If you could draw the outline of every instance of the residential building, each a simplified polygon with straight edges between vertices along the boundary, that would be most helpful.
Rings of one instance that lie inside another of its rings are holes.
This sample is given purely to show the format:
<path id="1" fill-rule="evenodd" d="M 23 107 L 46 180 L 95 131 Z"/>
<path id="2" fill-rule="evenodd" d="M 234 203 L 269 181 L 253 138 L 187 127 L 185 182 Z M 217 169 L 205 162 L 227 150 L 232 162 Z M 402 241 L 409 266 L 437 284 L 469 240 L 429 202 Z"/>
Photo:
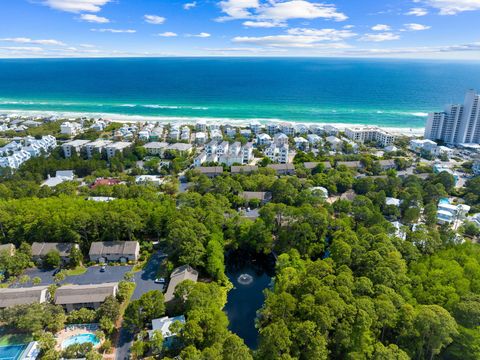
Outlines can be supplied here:
<path id="1" fill-rule="evenodd" d="M 323 130 L 326 135 L 330 136 L 334 136 L 338 135 L 339 131 L 339 129 L 334 126 L 330 125 L 324 125 Z"/>
<path id="2" fill-rule="evenodd" d="M 178 141 L 180 137 L 180 129 L 176 127 L 172 127 L 169 132 L 168 136 L 169 140 L 174 141 Z"/>
<path id="3" fill-rule="evenodd" d="M 199 167 L 195 169 L 201 173 L 201 174 L 205 175 L 210 178 L 212 178 L 223 174 L 223 167 L 221 166 L 213 166 L 209 167 Z"/>
<path id="4" fill-rule="evenodd" d="M 216 155 L 219 156 L 225 155 L 228 153 L 229 149 L 229 142 L 227 141 L 222 141 L 222 142 L 218 144 L 216 151 Z"/>
<path id="5" fill-rule="evenodd" d="M 124 150 L 129 148 L 133 145 L 132 144 L 131 142 L 117 142 L 106 145 L 105 148 L 107 156 L 109 159 L 113 157 L 117 154 L 123 154 Z"/>
<path id="6" fill-rule="evenodd" d="M 198 167 L 202 166 L 202 164 L 206 162 L 208 156 L 206 152 L 204 151 L 203 151 L 195 158 L 193 163 L 194 167 Z"/>
<path id="7" fill-rule="evenodd" d="M 252 131 L 249 129 L 240 129 L 240 134 L 241 136 L 246 138 L 249 139 L 252 137 Z"/>
<path id="8" fill-rule="evenodd" d="M 70 253 L 73 248 L 79 249 L 78 244 L 70 243 L 57 243 L 33 242 L 31 248 L 32 260 L 37 263 L 43 261 L 43 258 L 49 253 L 53 251 L 58 252 L 63 263 L 68 263 L 70 259 Z"/>
<path id="9" fill-rule="evenodd" d="M 158 186 L 162 185 L 165 181 L 165 180 L 162 176 L 154 175 L 139 175 L 135 177 L 135 183 L 139 185 L 149 185 Z"/>
<path id="10" fill-rule="evenodd" d="M 394 235 L 399 238 L 403 240 L 406 240 L 407 235 L 406 234 L 406 227 L 399 222 L 397 221 L 393 222 L 391 222 L 395 230 L 395 231 Z"/>
<path id="11" fill-rule="evenodd" d="M 478 176 L 479 174 L 480 176 L 480 159 L 473 161 L 472 170 L 473 174 Z"/>
<path id="12" fill-rule="evenodd" d="M 309 141 L 303 137 L 295 137 L 294 139 L 295 147 L 300 150 L 304 151 L 308 151 L 309 147 Z"/>
<path id="13" fill-rule="evenodd" d="M 81 131 L 82 130 L 82 126 L 78 123 L 74 122 L 65 122 L 61 124 L 60 129 L 61 134 L 70 136 L 74 136 L 78 135 Z"/>
<path id="14" fill-rule="evenodd" d="M 259 134 L 258 134 L 256 138 L 257 145 L 262 146 L 267 146 L 271 144 L 272 143 L 272 139 L 270 136 L 270 135 L 263 133 Z"/>
<path id="15" fill-rule="evenodd" d="M 400 207 L 400 206 L 402 202 L 400 199 L 390 197 L 386 197 L 385 201 L 385 205 L 387 206 L 391 206 Z"/>
<path id="16" fill-rule="evenodd" d="M 74 154 L 80 155 L 83 147 L 91 141 L 89 140 L 74 140 L 69 142 L 62 144 L 62 149 L 64 153 L 65 158 L 69 158 Z"/>
<path id="17" fill-rule="evenodd" d="M 480 95 L 473 90 L 468 90 L 463 104 L 450 105 L 442 112 L 435 112 L 428 115 L 424 138 L 434 140 L 441 140 L 448 144 L 455 145 L 465 143 L 480 143 Z"/>
<path id="18" fill-rule="evenodd" d="M 261 130 L 261 126 L 262 127 L 260 122 L 255 120 L 250 123 L 250 127 L 251 131 L 255 134 L 259 134 Z"/>
<path id="19" fill-rule="evenodd" d="M 195 143 L 198 145 L 204 145 L 206 142 L 208 138 L 206 133 L 204 132 L 198 132 L 196 133 L 195 134 Z"/>
<path id="20" fill-rule="evenodd" d="M 182 126 L 180 137 L 181 140 L 184 141 L 190 142 L 190 138 L 191 134 L 190 128 L 186 126 L 184 126 L 183 128 Z"/>
<path id="21" fill-rule="evenodd" d="M 90 261 L 103 263 L 108 262 L 121 262 L 138 261 L 140 254 L 140 244 L 136 241 L 113 241 L 109 242 L 92 242 L 90 247 L 89 254 Z"/>
<path id="22" fill-rule="evenodd" d="M 193 149 L 193 147 L 191 144 L 179 143 L 173 143 L 175 144 L 170 144 L 167 148 L 168 151 L 171 151 L 176 152 L 183 156 L 187 155 L 191 153 Z"/>
<path id="23" fill-rule="evenodd" d="M 449 224 L 453 223 L 457 221 L 462 222 L 466 219 L 466 216 L 470 210 L 470 206 L 464 204 L 452 205 L 449 199 L 440 199 L 438 204 L 437 211 L 437 220 L 439 224 Z"/>
<path id="24" fill-rule="evenodd" d="M 307 139 L 311 146 L 315 146 L 321 143 L 322 140 L 320 136 L 316 134 L 308 134 L 307 137 Z"/>
<path id="25" fill-rule="evenodd" d="M 210 142 L 205 145 L 205 151 L 208 157 L 209 156 L 210 156 L 217 153 L 217 149 L 218 145 L 217 141 L 211 140 Z"/>
<path id="26" fill-rule="evenodd" d="M 288 145 L 289 140 L 288 136 L 283 133 L 276 133 L 274 136 L 273 141 L 276 146 Z"/>
<path id="27" fill-rule="evenodd" d="M 271 164 L 267 166 L 269 168 L 275 170 L 276 174 L 279 175 L 294 175 L 295 173 L 295 168 L 293 164 Z"/>
<path id="28" fill-rule="evenodd" d="M 42 184 L 42 186 L 47 186 L 52 188 L 55 187 L 60 184 L 67 181 L 73 181 L 74 179 L 74 174 L 73 170 L 66 170 L 62 171 L 56 171 L 56 173 L 55 177 L 51 177 L 48 174 L 48 178 Z"/>
<path id="29" fill-rule="evenodd" d="M 284 133 L 285 135 L 290 136 L 294 136 L 296 132 L 295 126 L 289 123 L 284 123 L 280 124 L 280 131 Z"/>
<path id="30" fill-rule="evenodd" d="M 336 167 L 343 166 L 347 167 L 349 169 L 360 169 L 363 167 L 360 161 L 338 161 Z"/>
<path id="31" fill-rule="evenodd" d="M 242 156 L 242 164 L 248 164 L 254 159 L 253 150 L 253 143 L 251 143 L 249 142 L 242 146 L 241 152 Z"/>
<path id="32" fill-rule="evenodd" d="M 217 129 L 215 129 L 210 131 L 210 137 L 212 141 L 214 141 L 218 142 L 223 141 L 223 136 L 221 131 Z"/>
<path id="33" fill-rule="evenodd" d="M 190 280 L 197 283 L 199 273 L 189 265 L 183 265 L 173 270 L 170 276 L 169 284 L 167 290 L 165 294 L 165 302 L 168 302 L 174 299 L 174 293 L 177 285 L 186 280 Z"/>
<path id="34" fill-rule="evenodd" d="M 49 300 L 49 295 L 48 286 L 33 286 L 35 287 L 17 288 L 0 288 L 0 308 L 6 308 L 19 305 L 28 305 L 36 303 L 43 303 Z"/>
<path id="35" fill-rule="evenodd" d="M 96 154 L 101 154 L 104 148 L 112 143 L 112 141 L 103 139 L 97 139 L 96 141 L 90 142 L 84 145 L 85 151 L 89 159 L 93 157 L 95 153 Z"/>
<path id="36" fill-rule="evenodd" d="M 15 253 L 15 246 L 11 243 L 7 243 L 9 244 L 1 244 L 0 247 L 0 253 L 2 252 L 6 252 L 11 256 L 13 256 Z"/>
<path id="37" fill-rule="evenodd" d="M 163 134 L 164 130 L 162 126 L 155 126 L 150 133 L 150 137 L 149 140 L 153 142 L 154 141 L 158 141 L 163 139 Z"/>
<path id="38" fill-rule="evenodd" d="M 389 146 L 393 144 L 395 139 L 395 136 L 377 127 L 356 127 L 352 128 L 345 128 L 345 135 L 350 139 L 357 142 L 362 143 L 370 141 L 375 142 L 379 145 L 383 147 Z"/>
<path id="39" fill-rule="evenodd" d="M 241 174 L 250 174 L 250 173 L 258 171 L 258 166 L 246 165 L 242 166 L 231 166 L 231 173 L 232 175 Z"/>
<path id="40" fill-rule="evenodd" d="M 297 124 L 294 126 L 295 132 L 295 134 L 305 135 L 308 134 L 309 130 L 309 129 L 306 125 L 302 124 Z"/>
<path id="41" fill-rule="evenodd" d="M 149 142 L 143 146 L 145 149 L 148 155 L 153 155 L 162 157 L 166 149 L 169 145 L 168 143 L 164 142 Z"/>
<path id="42" fill-rule="evenodd" d="M 252 200 L 258 200 L 261 204 L 265 204 L 270 201 L 271 201 L 273 195 L 269 192 L 261 192 L 245 191 L 239 194 L 239 196 L 247 202 L 251 201 Z"/>
<path id="43" fill-rule="evenodd" d="M 382 170 L 386 170 L 395 169 L 396 167 L 395 161 L 393 159 L 389 159 L 387 160 L 379 160 L 378 162 Z"/>
<path id="44" fill-rule="evenodd" d="M 337 151 L 341 150 L 343 146 L 343 141 L 338 138 L 335 136 L 329 136 L 326 138 L 326 142 L 329 144 L 330 144 L 331 149 Z"/>
<path id="45" fill-rule="evenodd" d="M 398 151 L 398 148 L 396 146 L 392 145 L 385 147 L 384 150 L 386 152 L 394 152 Z"/>
<path id="46" fill-rule="evenodd" d="M 55 292 L 54 301 L 55 305 L 60 305 L 68 312 L 84 308 L 92 309 L 97 310 L 107 297 L 111 296 L 115 297 L 118 290 L 118 282 L 113 282 L 111 283 L 105 283 L 89 285 L 64 285 L 58 288 Z"/>
<path id="47" fill-rule="evenodd" d="M 162 334 L 163 342 L 163 346 L 168 349 L 172 346 L 178 333 L 172 332 L 171 328 L 172 324 L 177 322 L 184 325 L 186 321 L 184 315 L 179 315 L 181 316 L 171 317 L 166 316 L 158 319 L 152 319 L 152 330 L 148 331 L 150 339 L 152 337 L 154 332 L 158 331 Z"/>
<path id="48" fill-rule="evenodd" d="M 200 120 L 196 123 L 195 128 L 197 132 L 206 132 L 207 130 L 207 124 L 205 120 Z"/>
<path id="49" fill-rule="evenodd" d="M 316 168 L 320 163 L 321 162 L 306 162 L 305 161 L 304 166 L 307 170 L 312 170 Z M 324 167 L 325 170 L 330 170 L 332 167 L 330 163 L 330 162 L 327 161 L 322 163 Z"/>
<path id="50" fill-rule="evenodd" d="M 279 128 L 277 123 L 268 123 L 266 126 L 266 131 L 269 135 L 273 136 L 278 130 Z"/>
<path id="51" fill-rule="evenodd" d="M 431 140 L 427 139 L 422 140 L 418 139 L 415 139 L 410 141 L 409 146 L 410 150 L 411 150 L 417 153 L 421 153 L 424 152 L 432 155 L 436 155 L 438 146 L 437 143 Z"/>

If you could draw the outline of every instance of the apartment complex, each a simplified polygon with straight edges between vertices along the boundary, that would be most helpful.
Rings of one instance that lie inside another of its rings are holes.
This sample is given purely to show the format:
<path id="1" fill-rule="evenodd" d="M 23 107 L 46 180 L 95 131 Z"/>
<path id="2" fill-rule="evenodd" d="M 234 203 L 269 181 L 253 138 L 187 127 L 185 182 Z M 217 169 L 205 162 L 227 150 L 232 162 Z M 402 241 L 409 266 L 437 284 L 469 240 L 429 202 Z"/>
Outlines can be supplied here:
<path id="1" fill-rule="evenodd" d="M 473 90 L 467 92 L 463 104 L 448 105 L 444 112 L 435 112 L 429 114 L 425 130 L 424 138 L 434 140 L 441 140 L 448 144 L 457 145 L 457 144 L 480 143 L 480 95 Z"/>
<path id="2" fill-rule="evenodd" d="M 345 133 L 348 138 L 359 143 L 363 143 L 368 141 L 372 141 L 377 142 L 380 146 L 384 147 L 389 146 L 393 144 L 395 140 L 395 136 L 377 127 L 356 127 L 354 128 L 349 128 L 345 129 Z"/>

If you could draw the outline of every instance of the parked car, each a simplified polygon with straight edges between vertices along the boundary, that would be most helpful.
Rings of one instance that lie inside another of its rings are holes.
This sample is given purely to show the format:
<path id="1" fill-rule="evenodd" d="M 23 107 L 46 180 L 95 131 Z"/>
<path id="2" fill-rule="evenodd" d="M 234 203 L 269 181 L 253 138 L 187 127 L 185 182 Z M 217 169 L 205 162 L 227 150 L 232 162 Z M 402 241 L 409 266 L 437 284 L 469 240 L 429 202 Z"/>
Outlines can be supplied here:
<path id="1" fill-rule="evenodd" d="M 54 276 L 58 274 L 61 270 L 62 269 L 58 268 L 54 270 L 52 274 L 52 276 Z"/>
<path id="2" fill-rule="evenodd" d="M 106 265 L 102 265 L 100 269 L 100 272 L 105 272 L 106 270 Z"/>
<path id="3" fill-rule="evenodd" d="M 154 280 L 155 283 L 160 284 L 165 284 L 166 280 L 165 282 L 165 278 L 158 278 Z"/>

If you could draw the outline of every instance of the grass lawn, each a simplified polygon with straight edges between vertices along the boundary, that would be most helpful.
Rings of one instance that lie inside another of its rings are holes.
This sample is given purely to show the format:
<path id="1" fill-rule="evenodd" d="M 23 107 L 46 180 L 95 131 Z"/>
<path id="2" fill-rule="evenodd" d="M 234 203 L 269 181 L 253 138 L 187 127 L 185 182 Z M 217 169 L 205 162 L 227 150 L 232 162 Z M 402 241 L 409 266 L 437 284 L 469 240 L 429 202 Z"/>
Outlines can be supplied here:
<path id="1" fill-rule="evenodd" d="M 84 274 L 87 270 L 87 268 L 81 265 L 73 269 L 71 269 L 65 270 L 66 277 L 67 276 L 76 276 Z"/>
<path id="2" fill-rule="evenodd" d="M 33 339 L 32 335 L 28 334 L 0 334 L 0 346 L 14 345 L 21 344 L 26 344 L 33 340 Z"/>

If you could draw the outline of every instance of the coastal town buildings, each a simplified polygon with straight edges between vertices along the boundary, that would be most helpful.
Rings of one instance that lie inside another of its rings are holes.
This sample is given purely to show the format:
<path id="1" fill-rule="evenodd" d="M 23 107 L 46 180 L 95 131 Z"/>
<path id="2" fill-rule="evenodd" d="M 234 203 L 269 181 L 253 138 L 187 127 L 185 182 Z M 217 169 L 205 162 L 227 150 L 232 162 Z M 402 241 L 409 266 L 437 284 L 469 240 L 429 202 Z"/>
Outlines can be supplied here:
<path id="1" fill-rule="evenodd" d="M 345 128 L 345 135 L 350 139 L 357 142 L 361 143 L 370 142 L 368 141 L 374 142 L 383 147 L 389 146 L 393 144 L 395 140 L 395 136 L 377 127 L 354 127 L 350 128 Z"/>
<path id="2" fill-rule="evenodd" d="M 458 104 L 450 105 L 442 112 L 438 112 L 430 113 L 427 120 L 424 137 L 431 140 L 441 140 L 448 144 L 456 145 L 466 143 L 480 143 L 480 95 L 473 90 L 468 90 L 463 104 Z"/>

